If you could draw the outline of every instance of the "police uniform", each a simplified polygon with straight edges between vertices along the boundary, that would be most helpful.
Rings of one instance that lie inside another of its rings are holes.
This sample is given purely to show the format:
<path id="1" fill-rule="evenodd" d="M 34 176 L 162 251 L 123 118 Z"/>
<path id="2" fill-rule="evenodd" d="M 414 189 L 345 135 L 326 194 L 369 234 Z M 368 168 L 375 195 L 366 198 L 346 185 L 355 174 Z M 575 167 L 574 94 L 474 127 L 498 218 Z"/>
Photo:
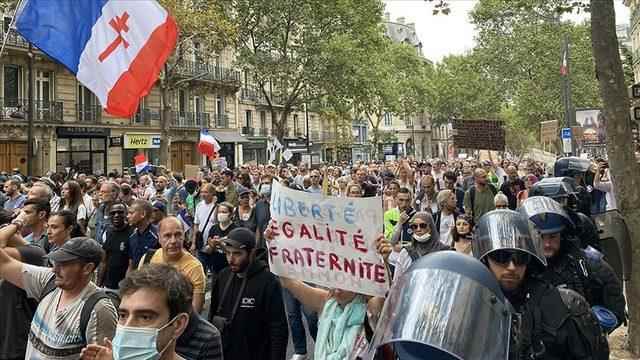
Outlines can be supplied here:
<path id="1" fill-rule="evenodd" d="M 561 360 L 582 359 L 607 359 L 609 351 L 604 333 L 598 324 L 587 303 L 581 295 L 571 290 L 560 290 L 543 279 L 540 275 L 547 263 L 542 250 L 542 243 L 532 237 L 526 216 L 512 210 L 495 210 L 486 214 L 479 220 L 473 244 L 473 255 L 488 265 L 486 257 L 495 251 L 504 250 L 515 250 L 529 254 L 533 260 L 529 263 L 523 281 L 517 290 L 504 293 L 514 309 L 512 325 L 510 354 L 509 358 L 513 360 L 528 359 Z"/>

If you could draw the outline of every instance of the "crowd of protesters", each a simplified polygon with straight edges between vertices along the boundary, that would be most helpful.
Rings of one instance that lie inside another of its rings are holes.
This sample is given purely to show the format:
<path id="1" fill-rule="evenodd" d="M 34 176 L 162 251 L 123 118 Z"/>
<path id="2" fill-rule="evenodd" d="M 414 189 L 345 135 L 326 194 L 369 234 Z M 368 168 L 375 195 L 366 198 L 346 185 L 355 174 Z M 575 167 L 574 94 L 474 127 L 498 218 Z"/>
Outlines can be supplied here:
<path id="1" fill-rule="evenodd" d="M 79 173 L 54 173 L 41 177 L 27 178 L 18 171 L 0 174 L 0 208 L 0 279 L 0 336 L 0 359 L 99 359 L 150 358 L 173 359 L 286 359 L 289 338 L 294 346 L 293 360 L 311 359 L 308 336 L 315 340 L 315 359 L 352 359 L 366 347 L 365 328 L 374 327 L 385 300 L 334 288 L 325 290 L 293 279 L 279 278 L 270 272 L 265 251 L 270 240 L 270 199 L 273 180 L 295 190 L 340 197 L 381 196 L 384 209 L 384 230 L 375 241 L 380 255 L 392 266 L 394 283 L 421 257 L 445 249 L 480 258 L 472 250 L 473 234 L 484 215 L 500 209 L 517 210 L 527 201 L 531 187 L 548 174 L 543 164 L 533 161 L 501 162 L 471 160 L 422 162 L 405 159 L 394 161 L 314 166 L 304 164 L 279 166 L 247 164 L 234 169 L 202 169 L 196 177 L 187 179 L 181 174 L 157 167 L 153 173 L 138 174 L 113 172 L 102 176 Z M 590 188 L 593 212 L 615 208 L 613 188 L 605 161 L 594 162 L 595 177 L 581 180 Z"/>

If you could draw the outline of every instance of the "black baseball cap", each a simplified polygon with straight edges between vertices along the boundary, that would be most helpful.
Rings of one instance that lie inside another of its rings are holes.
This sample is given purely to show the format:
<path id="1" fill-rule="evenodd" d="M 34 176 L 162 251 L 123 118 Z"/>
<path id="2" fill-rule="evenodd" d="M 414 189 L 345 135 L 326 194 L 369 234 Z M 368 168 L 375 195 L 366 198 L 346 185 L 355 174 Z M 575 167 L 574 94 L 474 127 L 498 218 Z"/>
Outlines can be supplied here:
<path id="1" fill-rule="evenodd" d="M 256 244 L 255 233 L 245 228 L 236 228 L 230 232 L 224 240 L 223 238 L 223 243 L 227 246 L 243 249 L 250 250 L 255 248 Z"/>
<path id="2" fill-rule="evenodd" d="M 97 267 L 101 261 L 104 253 L 102 248 L 98 242 L 88 237 L 76 237 L 67 241 L 58 249 L 47 255 L 48 258 L 53 262 L 62 263 L 71 261 L 80 260 L 89 263 L 94 263 Z"/>

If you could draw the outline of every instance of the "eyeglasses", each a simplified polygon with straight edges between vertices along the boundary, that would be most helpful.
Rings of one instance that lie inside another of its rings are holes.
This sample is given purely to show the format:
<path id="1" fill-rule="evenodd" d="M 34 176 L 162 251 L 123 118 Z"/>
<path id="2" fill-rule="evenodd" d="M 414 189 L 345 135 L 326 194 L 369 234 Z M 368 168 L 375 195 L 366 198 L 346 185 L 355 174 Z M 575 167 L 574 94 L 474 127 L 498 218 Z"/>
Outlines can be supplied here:
<path id="1" fill-rule="evenodd" d="M 415 230 L 419 228 L 422 229 L 427 229 L 428 225 L 425 223 L 413 223 L 415 224 L 411 224 L 410 226 L 412 230 Z"/>
<path id="2" fill-rule="evenodd" d="M 500 251 L 495 251 L 489 254 L 489 257 L 495 262 L 502 265 L 508 265 L 511 261 L 517 266 L 521 266 L 528 265 L 531 260 L 531 255 L 527 253 L 521 251 L 511 250 L 498 250 Z"/>

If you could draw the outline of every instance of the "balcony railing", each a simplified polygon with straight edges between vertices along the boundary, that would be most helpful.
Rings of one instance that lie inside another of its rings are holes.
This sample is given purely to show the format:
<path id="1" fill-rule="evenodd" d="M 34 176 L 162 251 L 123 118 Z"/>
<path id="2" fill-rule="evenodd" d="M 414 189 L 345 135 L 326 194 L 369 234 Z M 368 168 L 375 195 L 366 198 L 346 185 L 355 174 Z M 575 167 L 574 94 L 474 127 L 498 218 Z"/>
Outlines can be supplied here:
<path id="1" fill-rule="evenodd" d="M 245 126 L 241 128 L 241 131 L 242 135 L 250 136 L 254 136 L 255 132 L 255 128 L 251 127 L 250 127 Z"/>
<path id="2" fill-rule="evenodd" d="M 257 129 L 256 130 L 256 136 L 266 137 L 270 135 L 270 129 L 266 128 L 259 128 Z"/>
<path id="3" fill-rule="evenodd" d="M 136 113 L 132 118 L 132 125 L 150 125 L 152 120 L 160 121 L 160 111 L 152 111 L 149 109 L 139 109 Z"/>
<path id="4" fill-rule="evenodd" d="M 76 119 L 78 122 L 91 123 L 96 123 L 100 121 L 102 117 L 102 107 L 97 105 L 90 105 L 76 104 Z"/>
<path id="5" fill-rule="evenodd" d="M 214 116 L 215 124 L 211 124 L 216 126 L 214 127 L 216 128 L 229 128 L 229 116 L 226 114 L 215 114 Z"/>
<path id="6" fill-rule="evenodd" d="M 243 87 L 241 90 L 241 99 L 245 101 L 259 102 L 263 102 L 265 100 L 264 99 L 260 90 L 253 88 L 247 87 Z"/>
<path id="7" fill-rule="evenodd" d="M 171 112 L 171 126 L 181 128 L 208 128 L 210 124 L 210 113 L 178 112 Z"/>
<path id="8" fill-rule="evenodd" d="M 27 123 L 28 119 L 28 99 L 8 98 L 0 98 L 0 107 L 2 110 L 0 114 L 0 120 L 18 121 Z M 63 103 L 58 101 L 48 101 L 34 100 L 34 122 L 48 122 L 59 123 L 63 121 Z"/>
<path id="9" fill-rule="evenodd" d="M 198 62 L 181 60 L 176 67 L 177 73 L 185 77 L 191 77 L 195 81 L 204 81 L 221 82 L 236 87 L 240 87 L 241 76 L 240 72 L 236 70 L 222 66 L 210 64 L 203 62 Z"/>
<path id="10" fill-rule="evenodd" d="M 2 32 L 2 37 L 7 36 L 7 45 L 10 46 L 14 46 L 23 48 L 28 49 L 29 45 L 29 42 L 27 41 L 14 30 L 10 30 L 7 35 L 7 33 L 6 32 Z"/>

